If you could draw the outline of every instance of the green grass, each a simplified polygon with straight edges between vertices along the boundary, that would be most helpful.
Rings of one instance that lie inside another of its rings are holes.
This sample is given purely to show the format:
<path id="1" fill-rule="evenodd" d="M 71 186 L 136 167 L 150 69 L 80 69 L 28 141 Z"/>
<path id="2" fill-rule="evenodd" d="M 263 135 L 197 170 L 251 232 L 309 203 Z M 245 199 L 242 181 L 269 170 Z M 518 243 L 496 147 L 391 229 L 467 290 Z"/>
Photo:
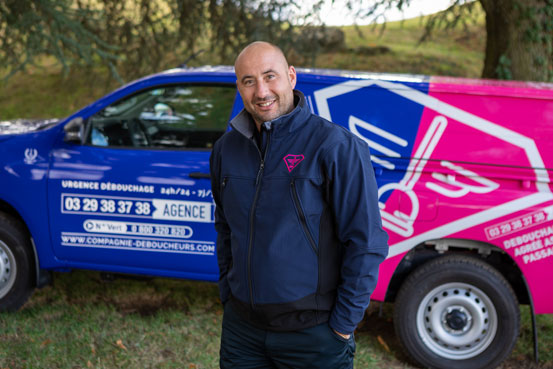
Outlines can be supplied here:
<path id="1" fill-rule="evenodd" d="M 159 279 L 149 281 L 119 280 L 111 283 L 103 282 L 95 272 L 75 272 L 68 274 L 56 274 L 54 285 L 38 291 L 19 313 L 0 315 L 0 368 L 72 368 L 76 367 L 117 368 L 217 368 L 219 338 L 222 312 L 215 284 Z"/>
<path id="2" fill-rule="evenodd" d="M 216 284 L 158 278 L 149 280 L 118 279 L 112 282 L 104 282 L 96 272 L 77 271 L 69 273 L 55 273 L 53 285 L 37 291 L 19 313 L 0 313 L 0 368 L 195 368 L 217 368 L 222 311 Z M 392 317 L 393 304 L 384 304 L 381 318 L 379 314 L 380 303 L 373 303 L 356 331 L 357 351 L 354 367 L 388 369 L 413 368 L 404 354 L 394 333 Z M 532 335 L 527 306 L 522 308 L 521 334 L 515 349 L 501 368 L 553 368 L 553 316 L 538 316 L 540 352 L 541 358 L 540 365 L 534 366 L 532 360 Z"/>
<path id="3" fill-rule="evenodd" d="M 118 86 L 117 82 L 110 77 L 109 72 L 98 69 L 74 68 L 67 74 L 62 73 L 61 69 L 54 66 L 46 66 L 42 68 L 30 67 L 24 72 L 19 72 L 7 81 L 0 81 L 0 121 L 18 118 L 62 118 L 89 104 Z"/>
<path id="4" fill-rule="evenodd" d="M 319 56 L 316 61 L 316 67 L 335 68 L 357 70 L 366 70 L 376 72 L 455 76 L 475 78 L 480 77 L 483 66 L 485 43 L 485 33 L 483 19 L 468 26 L 466 30 L 459 27 L 445 31 L 441 30 L 435 30 L 429 40 L 421 44 L 419 41 L 424 32 L 420 18 L 398 22 L 387 23 L 385 30 L 380 26 L 365 26 L 357 28 L 353 26 L 342 27 L 346 37 L 347 50 Z M 386 47 L 390 52 L 374 55 L 360 55 L 354 52 L 362 48 Z"/>

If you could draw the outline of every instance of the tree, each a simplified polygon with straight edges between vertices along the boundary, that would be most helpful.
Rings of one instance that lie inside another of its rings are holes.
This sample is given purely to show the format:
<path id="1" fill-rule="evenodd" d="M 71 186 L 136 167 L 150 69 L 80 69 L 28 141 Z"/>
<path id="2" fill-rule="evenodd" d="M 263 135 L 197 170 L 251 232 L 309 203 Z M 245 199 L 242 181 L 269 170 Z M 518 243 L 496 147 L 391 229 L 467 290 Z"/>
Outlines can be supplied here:
<path id="1" fill-rule="evenodd" d="M 479 0 L 486 13 L 486 26 L 487 36 L 484 71 L 482 77 L 540 81 L 553 81 L 553 0 Z"/>
<path id="2" fill-rule="evenodd" d="M 179 65 L 192 56 L 196 56 L 204 49 L 207 55 L 203 60 L 205 64 L 232 63 L 237 50 L 256 39 L 262 39 L 276 43 L 288 50 L 294 46 L 294 18 L 297 8 L 292 0 L 144 0 L 131 1 L 109 0 L 2 0 L 0 4 L 0 63 L 5 69 L 0 68 L 0 76 L 8 77 L 34 63 L 44 55 L 51 56 L 67 70 L 74 65 L 106 65 L 117 78 L 129 79 Z"/>
<path id="3" fill-rule="evenodd" d="M 315 42 L 299 42 L 300 28 L 306 30 L 317 18 L 318 10 L 324 2 L 337 0 L 313 0 L 312 14 L 304 14 L 294 0 L 141 0 L 131 1 L 109 0 L 0 0 L 0 67 L 0 76 L 9 76 L 35 62 L 39 56 L 51 55 L 67 70 L 75 64 L 96 65 L 100 63 L 108 67 L 117 78 L 128 79 L 178 65 L 195 55 L 199 64 L 232 63 L 236 51 L 253 40 L 261 39 L 277 43 L 288 53 L 313 60 L 313 53 L 319 52 Z M 434 30 L 456 26 L 470 21 L 478 3 L 485 12 L 487 37 L 483 78 L 553 81 L 553 0 L 451 0 L 450 8 L 427 17 L 423 40 L 431 36 Z M 394 7 L 401 9 L 415 0 L 374 0 L 362 2 L 355 0 L 341 0 L 360 17 L 376 19 L 381 17 L 384 10 Z M 201 50 L 207 50 L 204 54 L 197 56 Z"/>
<path id="4" fill-rule="evenodd" d="M 449 28 L 468 21 L 478 2 L 485 12 L 486 30 L 486 46 L 484 67 L 482 73 L 482 78 L 527 80 L 538 81 L 553 81 L 553 0 L 452 0 L 448 9 L 430 16 L 426 19 L 425 30 L 421 42 L 430 37 L 433 31 L 440 28 Z M 375 20 L 382 16 L 384 10 L 394 7 L 401 9 L 413 2 L 412 0 L 374 0 L 370 4 L 356 7 L 353 1 L 348 1 L 348 5 L 357 9 L 357 15 L 364 17 L 371 17 Z"/>
<path id="5" fill-rule="evenodd" d="M 100 13 L 72 6 L 71 2 L 66 0 L 7 0 L 0 3 L 0 65 L 7 69 L 3 71 L 8 77 L 30 65 L 36 65 L 36 57 L 43 55 L 51 55 L 63 65 L 64 69 L 68 69 L 71 62 L 78 61 L 89 63 L 93 62 L 94 57 L 99 57 L 115 72 L 115 63 L 117 59 L 116 48 L 108 44 L 87 27 L 85 21 L 92 22 L 98 21 Z"/>

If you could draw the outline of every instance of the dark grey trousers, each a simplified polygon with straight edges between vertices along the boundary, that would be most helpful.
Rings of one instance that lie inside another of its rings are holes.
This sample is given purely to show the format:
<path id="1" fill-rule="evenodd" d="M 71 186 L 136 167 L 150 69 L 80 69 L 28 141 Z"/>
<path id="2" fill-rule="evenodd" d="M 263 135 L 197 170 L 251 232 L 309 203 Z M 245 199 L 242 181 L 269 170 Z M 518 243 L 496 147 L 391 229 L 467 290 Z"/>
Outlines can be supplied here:
<path id="1" fill-rule="evenodd" d="M 353 335 L 348 341 L 334 333 L 327 323 L 298 331 L 288 332 L 273 332 L 254 327 L 235 313 L 229 303 L 226 303 L 223 318 L 220 357 L 220 368 L 225 369 L 239 369 L 288 368 L 299 369 L 303 368 L 324 369 L 352 369 L 355 350 L 355 341 Z"/>

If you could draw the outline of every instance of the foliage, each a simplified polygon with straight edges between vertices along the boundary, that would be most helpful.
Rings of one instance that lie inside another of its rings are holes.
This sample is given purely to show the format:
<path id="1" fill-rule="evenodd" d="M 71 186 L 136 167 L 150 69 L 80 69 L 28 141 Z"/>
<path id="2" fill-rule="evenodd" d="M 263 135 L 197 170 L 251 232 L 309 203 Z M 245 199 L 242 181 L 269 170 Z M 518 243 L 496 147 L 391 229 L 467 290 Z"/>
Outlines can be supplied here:
<path id="1" fill-rule="evenodd" d="M 99 63 L 107 66 L 117 78 L 129 79 L 179 65 L 205 50 L 207 55 L 199 62 L 208 63 L 232 63 L 237 51 L 251 41 L 261 39 L 279 44 L 286 52 L 294 48 L 296 35 L 294 22 L 297 18 L 299 9 L 294 2 L 285 0 L 123 0 L 8 0 L 0 3 L 0 64 L 8 68 L 4 77 L 10 77 L 16 72 L 36 63 L 37 58 L 46 55 L 53 56 L 66 72 L 77 63 L 92 66 Z M 302 54 L 302 50 L 297 48 L 296 53 Z"/>
<path id="2" fill-rule="evenodd" d="M 446 10 L 434 14 L 426 18 L 424 25 L 425 31 L 419 42 L 428 41 L 435 33 L 460 27 L 467 29 L 481 18 L 481 8 L 484 12 L 486 24 L 486 49 L 484 67 L 482 71 L 482 78 L 515 79 L 541 81 L 553 81 L 553 0 L 450 0 L 450 5 Z M 413 0 L 373 0 L 359 6 L 355 0 L 348 0 L 349 7 L 356 10 L 359 17 L 375 21 L 385 19 L 384 11 L 394 7 L 400 10 L 414 2 Z M 384 24 L 382 30 L 386 29 Z"/>
<path id="3" fill-rule="evenodd" d="M 106 42 L 90 28 L 86 26 L 86 22 L 95 23 L 101 21 L 99 12 L 72 6 L 70 0 L 8 0 L 0 3 L 0 64 L 8 68 L 8 77 L 30 65 L 36 65 L 36 58 L 45 55 L 52 55 L 60 62 L 67 71 L 71 63 L 80 62 L 91 64 L 95 57 L 99 57 L 115 72 L 114 64 L 118 58 L 115 53 L 117 49 Z"/>
<path id="4" fill-rule="evenodd" d="M 424 30 L 417 40 L 418 44 L 430 41 L 438 31 L 448 32 L 461 29 L 465 32 L 466 37 L 470 37 L 473 27 L 480 24 L 482 17 L 482 10 L 477 1 L 473 0 L 451 0 L 450 4 L 447 9 L 427 16 L 418 18 L 420 22 L 420 27 Z M 412 4 L 413 0 L 373 0 L 365 4 L 362 7 L 353 5 L 357 2 L 353 0 L 348 0 L 348 7 L 354 10 L 358 20 L 369 20 L 375 27 L 380 27 L 380 33 L 383 35 L 389 24 L 386 17 L 386 11 L 396 7 L 400 11 Z"/>
<path id="5" fill-rule="evenodd" d="M 427 19 L 425 26 L 425 31 L 420 40 L 422 42 L 426 41 L 436 29 L 442 29 L 447 30 L 454 29 L 460 26 L 466 31 L 470 30 L 470 26 L 477 23 L 481 14 L 479 5 L 476 1 L 470 0 L 455 0 L 446 10 L 432 14 Z"/>
<path id="6" fill-rule="evenodd" d="M 324 48 L 319 47 L 319 39 L 328 39 L 329 34 L 309 27 L 315 26 L 325 28 L 318 11 L 325 0 L 311 0 L 312 6 L 306 15 L 306 6 L 291 0 L 5 0 L 0 3 L 0 68 L 0 76 L 9 77 L 19 70 L 24 70 L 45 55 L 52 56 L 65 72 L 76 65 L 94 66 L 100 64 L 110 69 L 113 75 L 121 81 L 152 73 L 188 62 L 192 64 L 231 64 L 238 50 L 253 40 L 265 40 L 278 44 L 294 63 L 314 66 Z M 553 0 L 451 0 L 449 7 L 445 10 L 424 18 L 424 31 L 418 42 L 429 42 L 439 32 L 463 29 L 468 32 L 476 23 L 481 22 L 485 12 L 487 41 L 484 66 L 482 76 L 486 78 L 511 78 L 542 81 L 553 79 Z M 414 4 L 414 0 L 374 0 L 363 2 L 343 0 L 347 8 L 360 19 L 367 19 L 374 22 L 385 20 L 384 11 L 393 8 L 403 9 L 409 5 Z M 390 25 L 383 23 L 380 27 L 381 34 Z M 335 47 L 334 51 L 343 52 L 342 47 Z"/>
<path id="7" fill-rule="evenodd" d="M 399 73 L 454 76 L 470 78 L 478 78 L 483 65 L 484 40 L 480 36 L 484 31 L 484 23 L 482 19 L 470 29 L 469 36 L 462 29 L 453 29 L 445 33 L 438 33 L 424 43 L 416 45 L 423 31 L 420 26 L 422 19 L 416 18 L 408 20 L 388 23 L 385 34 L 382 34 L 371 26 L 359 26 L 357 30 L 354 26 L 340 27 L 345 36 L 345 48 L 341 50 L 319 51 L 314 61 L 310 64 L 311 60 L 301 60 L 295 55 L 289 52 L 289 58 L 296 67 L 316 65 L 321 68 L 360 70 L 384 73 Z M 117 87 L 118 81 L 109 78 L 109 69 L 98 64 L 91 68 L 84 66 L 73 66 L 66 75 L 60 74 L 61 67 L 52 66 L 53 57 L 38 60 L 47 67 L 28 66 L 25 72 L 18 72 L 6 82 L 0 82 L 0 119 L 64 117 L 87 105 Z M 377 50 L 388 47 L 388 53 L 362 54 L 362 49 Z"/>
<path id="8" fill-rule="evenodd" d="M 544 68 L 546 71 L 545 80 L 549 81 L 553 81 L 553 65 L 550 63 L 553 58 L 553 0 L 543 0 L 541 6 L 530 5 L 521 0 L 515 3 L 515 8 L 521 15 L 521 23 L 526 24 L 523 29 L 525 42 L 535 45 L 545 50 L 544 54 L 534 55 L 533 60 L 534 65 L 538 68 Z"/>
<path id="9" fill-rule="evenodd" d="M 497 66 L 495 71 L 499 79 L 510 80 L 512 80 L 511 64 L 511 60 L 504 54 L 500 56 L 498 65 Z"/>

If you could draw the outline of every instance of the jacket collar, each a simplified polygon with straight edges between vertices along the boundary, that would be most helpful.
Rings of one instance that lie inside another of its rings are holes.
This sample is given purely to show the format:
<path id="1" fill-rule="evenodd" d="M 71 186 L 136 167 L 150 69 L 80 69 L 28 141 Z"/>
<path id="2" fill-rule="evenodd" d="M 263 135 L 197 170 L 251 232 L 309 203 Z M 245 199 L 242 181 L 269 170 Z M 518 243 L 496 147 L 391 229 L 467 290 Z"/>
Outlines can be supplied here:
<path id="1" fill-rule="evenodd" d="M 302 92 L 298 90 L 294 90 L 294 101 L 298 101 L 295 107 L 290 113 L 281 116 L 271 121 L 264 122 L 263 124 L 265 128 L 274 132 L 273 135 L 282 135 L 295 130 L 299 128 L 307 121 L 311 114 L 311 111 Z M 231 127 L 239 132 L 247 138 L 252 139 L 254 135 L 254 130 L 256 129 L 254 121 L 250 114 L 244 109 L 230 122 Z"/>

